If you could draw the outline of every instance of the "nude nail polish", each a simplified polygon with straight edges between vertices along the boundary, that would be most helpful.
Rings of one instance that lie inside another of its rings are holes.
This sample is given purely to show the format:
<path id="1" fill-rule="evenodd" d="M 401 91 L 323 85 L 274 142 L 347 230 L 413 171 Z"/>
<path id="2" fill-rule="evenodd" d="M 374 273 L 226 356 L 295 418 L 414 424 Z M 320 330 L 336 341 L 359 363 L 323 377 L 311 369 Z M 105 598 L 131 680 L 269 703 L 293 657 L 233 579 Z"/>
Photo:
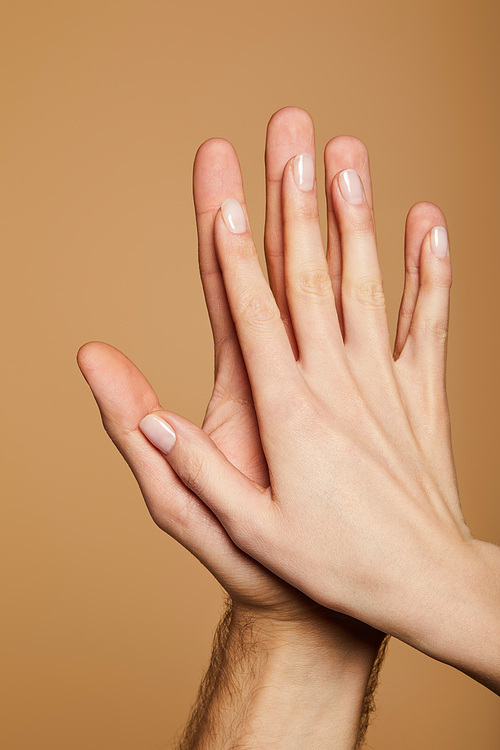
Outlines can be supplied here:
<path id="1" fill-rule="evenodd" d="M 246 232 L 246 219 L 241 204 L 235 199 L 231 198 L 223 201 L 221 208 L 223 218 L 226 225 L 233 234 L 240 234 Z"/>
<path id="2" fill-rule="evenodd" d="M 439 258 L 443 259 L 448 256 L 449 247 L 448 236 L 446 228 L 441 226 L 432 228 L 430 235 L 430 243 L 432 252 Z"/>
<path id="3" fill-rule="evenodd" d="M 358 205 L 362 203 L 364 198 L 362 183 L 357 173 L 353 168 L 342 171 L 339 177 L 339 184 L 341 192 L 346 202 L 352 205 Z"/>
<path id="4" fill-rule="evenodd" d="M 304 153 L 295 157 L 293 165 L 294 178 L 297 186 L 303 191 L 310 191 L 314 188 L 315 176 L 314 159 L 310 154 Z"/>
<path id="5" fill-rule="evenodd" d="M 173 447 L 176 441 L 176 436 L 174 431 L 169 424 L 162 419 L 150 413 L 140 421 L 139 427 L 142 432 L 152 444 L 164 453 L 168 453 Z"/>

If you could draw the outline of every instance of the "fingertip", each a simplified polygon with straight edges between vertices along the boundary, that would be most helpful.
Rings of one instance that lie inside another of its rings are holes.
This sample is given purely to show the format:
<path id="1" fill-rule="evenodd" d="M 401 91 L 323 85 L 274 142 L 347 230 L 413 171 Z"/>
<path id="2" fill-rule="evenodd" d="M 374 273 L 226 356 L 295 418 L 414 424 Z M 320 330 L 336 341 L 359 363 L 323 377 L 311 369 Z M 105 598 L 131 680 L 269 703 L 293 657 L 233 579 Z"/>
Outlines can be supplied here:
<path id="1" fill-rule="evenodd" d="M 77 363 L 80 369 L 85 376 L 92 371 L 98 369 L 103 358 L 107 354 L 111 351 L 121 353 L 113 347 L 103 342 L 97 341 L 90 341 L 85 343 L 78 349 L 76 357 Z"/>
<path id="2" fill-rule="evenodd" d="M 335 183 L 335 179 L 340 171 L 350 168 L 357 172 L 362 182 L 367 202 L 371 209 L 373 209 L 373 196 L 368 149 L 364 142 L 354 136 L 346 135 L 340 135 L 330 140 L 326 145 L 324 154 L 327 200 L 330 204 L 332 193 L 332 188 Z"/>
<path id="3" fill-rule="evenodd" d="M 279 190 L 285 166 L 292 157 L 304 152 L 315 154 L 314 124 L 311 117 L 306 111 L 296 107 L 285 107 L 274 114 L 269 121 L 267 129 L 265 154 L 266 178 L 268 190 L 274 186 Z"/>
<path id="4" fill-rule="evenodd" d="M 169 454 L 176 442 L 176 433 L 169 423 L 156 414 L 150 413 L 143 417 L 138 426 L 141 431 L 148 440 L 165 455 Z"/>
<path id="5" fill-rule="evenodd" d="M 360 176 L 355 169 L 350 168 L 342 171 L 338 174 L 336 178 L 340 193 L 345 202 L 351 205 L 358 206 L 364 202 L 365 198 L 363 186 Z"/>
<path id="6" fill-rule="evenodd" d="M 420 246 L 427 232 L 436 226 L 442 226 L 446 228 L 447 224 L 445 216 L 442 210 L 435 203 L 423 201 L 415 203 L 408 212 L 406 219 L 406 233 L 409 238 L 415 237 Z"/>
<path id="7" fill-rule="evenodd" d="M 312 116 L 303 108 L 296 106 L 286 106 L 276 111 L 271 117 L 268 123 L 267 130 L 267 134 L 272 136 L 277 129 L 282 137 L 296 135 L 299 131 L 314 129 L 314 122 Z"/>
<path id="8" fill-rule="evenodd" d="M 204 141 L 198 148 L 196 152 L 194 161 L 195 167 L 203 166 L 204 161 L 208 159 L 212 160 L 215 158 L 233 154 L 236 155 L 236 151 L 230 142 L 226 139 L 219 137 L 213 137 Z"/>
<path id="9" fill-rule="evenodd" d="M 195 157 L 193 168 L 193 190 L 196 214 L 200 216 L 208 212 L 210 214 L 222 201 L 225 193 L 230 192 L 243 198 L 243 186 L 239 161 L 235 149 L 229 141 L 221 138 L 213 138 L 206 141 L 199 147 Z"/>
<path id="10" fill-rule="evenodd" d="M 314 153 L 310 153 L 306 151 L 302 151 L 292 156 L 286 163 L 283 171 L 282 188 L 282 199 L 289 197 L 290 187 L 300 189 L 299 196 L 304 192 L 309 193 L 316 188 L 316 175 L 315 158 Z"/>
<path id="11" fill-rule="evenodd" d="M 329 163 L 332 160 L 342 160 L 346 165 L 358 165 L 359 172 L 363 164 L 369 160 L 368 151 L 367 147 L 363 141 L 355 136 L 347 135 L 340 135 L 333 138 L 326 144 L 324 152 L 325 164 Z"/>
<path id="12" fill-rule="evenodd" d="M 242 257 L 253 256 L 255 251 L 250 225 L 245 205 L 232 196 L 223 200 L 214 217 L 213 231 L 215 250 L 219 265 L 223 274 L 229 263 L 234 256 Z M 226 293 L 229 291 L 226 284 Z"/>
<path id="13" fill-rule="evenodd" d="M 449 242 L 447 229 L 443 226 L 436 226 L 429 232 L 429 241 L 431 250 L 436 257 L 440 259 L 444 259 L 448 257 L 449 253 Z"/>
<path id="14" fill-rule="evenodd" d="M 106 365 L 110 363 L 119 363 L 125 366 L 136 368 L 130 359 L 121 351 L 112 345 L 105 342 L 95 340 L 87 342 L 80 347 L 77 353 L 77 362 L 80 368 L 86 372 L 101 369 Z"/>
<path id="15" fill-rule="evenodd" d="M 228 198 L 222 202 L 220 209 L 220 214 L 223 220 L 225 227 L 233 234 L 241 235 L 246 233 L 248 229 L 247 222 L 243 208 L 240 202 L 234 198 Z"/>
<path id="16" fill-rule="evenodd" d="M 76 360 L 79 368 L 83 371 L 88 356 L 92 349 L 92 345 L 96 342 L 87 342 L 80 346 L 77 352 L 76 356 Z"/>
<path id="17" fill-rule="evenodd" d="M 431 228 L 427 233 L 422 244 L 420 278 L 420 286 L 423 288 L 443 288 L 448 291 L 452 284 L 452 271 L 450 258 L 448 233 L 446 227 L 438 225 Z"/>
<path id="18" fill-rule="evenodd" d="M 374 216 L 360 175 L 355 169 L 349 168 L 337 173 L 333 181 L 331 194 L 336 218 L 341 236 L 345 238 L 348 234 L 354 237 L 369 237 L 374 241 L 375 233 Z M 343 246 L 342 251 L 344 255 L 345 248 Z"/>

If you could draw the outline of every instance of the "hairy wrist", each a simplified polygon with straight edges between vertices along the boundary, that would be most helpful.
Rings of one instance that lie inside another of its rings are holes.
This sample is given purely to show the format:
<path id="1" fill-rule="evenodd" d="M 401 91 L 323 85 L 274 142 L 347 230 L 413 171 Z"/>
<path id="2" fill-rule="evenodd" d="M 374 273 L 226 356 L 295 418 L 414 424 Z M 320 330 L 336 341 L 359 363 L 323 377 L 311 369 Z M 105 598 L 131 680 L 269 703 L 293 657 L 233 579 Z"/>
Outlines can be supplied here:
<path id="1" fill-rule="evenodd" d="M 216 634 L 213 657 L 180 750 L 226 750 L 266 748 L 293 750 L 306 747 L 341 748 L 359 747 L 367 725 L 377 679 L 372 669 L 383 636 L 360 625 L 360 632 L 349 632 L 347 617 L 343 626 L 315 617 L 295 622 L 274 617 L 236 604 L 228 609 Z"/>

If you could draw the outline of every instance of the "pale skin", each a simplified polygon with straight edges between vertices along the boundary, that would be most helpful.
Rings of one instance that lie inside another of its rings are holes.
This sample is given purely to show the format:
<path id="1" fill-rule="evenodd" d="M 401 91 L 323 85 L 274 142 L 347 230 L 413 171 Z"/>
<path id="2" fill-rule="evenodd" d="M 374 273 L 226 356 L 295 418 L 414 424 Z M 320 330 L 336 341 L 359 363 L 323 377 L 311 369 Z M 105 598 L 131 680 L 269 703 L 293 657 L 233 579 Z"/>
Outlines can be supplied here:
<path id="1" fill-rule="evenodd" d="M 135 474 L 154 521 L 200 559 L 222 584 L 231 597 L 232 611 L 227 623 L 223 652 L 215 655 L 216 672 L 197 717 L 193 718 L 182 746 L 183 750 L 239 747 L 298 749 L 303 747 L 350 748 L 356 746 L 367 684 L 383 635 L 378 630 L 322 606 L 270 572 L 236 546 L 219 519 L 184 481 L 180 479 L 162 453 L 147 440 L 138 426 L 147 414 L 165 415 L 151 386 L 129 359 L 109 345 L 93 342 L 82 347 L 77 360 L 98 402 L 105 428 Z M 263 449 L 249 380 L 235 328 L 216 251 L 214 231 L 222 202 L 231 195 L 244 205 L 241 175 L 235 151 L 228 142 L 216 139 L 203 144 L 195 158 L 194 195 L 198 229 L 200 269 L 215 342 L 215 383 L 202 431 L 240 473 L 259 488 L 268 486 L 268 466 Z M 288 108 L 277 113 L 269 123 L 266 148 L 267 201 L 265 250 L 273 290 L 281 308 L 291 347 L 296 347 L 286 304 L 282 202 L 282 178 L 286 164 L 296 153 L 315 152 L 312 119 L 300 109 Z M 325 154 L 327 195 L 335 173 L 349 167 L 359 171 L 371 197 L 371 186 L 366 149 L 357 139 L 344 137 L 329 142 Z M 440 212 L 427 204 L 413 210 L 408 223 L 409 243 L 418 246 Z M 339 281 L 336 269 L 338 238 L 332 206 L 329 201 L 329 234 L 332 280 Z"/>
<path id="2" fill-rule="evenodd" d="M 214 513 L 235 545 L 322 606 L 347 614 L 465 672 L 495 691 L 500 693 L 500 547 L 474 539 L 462 516 L 452 453 L 445 378 L 451 268 L 445 219 L 435 206 L 416 207 L 407 222 L 406 279 L 395 349 L 391 351 L 374 227 L 366 154 L 358 166 L 342 167 L 326 184 L 329 203 L 329 243 L 325 259 L 319 226 L 315 180 L 310 180 L 314 151 L 311 144 L 286 162 L 282 178 L 283 253 L 270 251 L 270 287 L 262 274 L 239 190 L 227 191 L 213 226 L 216 253 L 225 293 L 250 385 L 266 476 L 257 477 L 244 471 L 211 436 L 183 418 L 154 405 L 140 427 L 162 453 L 183 484 Z"/>

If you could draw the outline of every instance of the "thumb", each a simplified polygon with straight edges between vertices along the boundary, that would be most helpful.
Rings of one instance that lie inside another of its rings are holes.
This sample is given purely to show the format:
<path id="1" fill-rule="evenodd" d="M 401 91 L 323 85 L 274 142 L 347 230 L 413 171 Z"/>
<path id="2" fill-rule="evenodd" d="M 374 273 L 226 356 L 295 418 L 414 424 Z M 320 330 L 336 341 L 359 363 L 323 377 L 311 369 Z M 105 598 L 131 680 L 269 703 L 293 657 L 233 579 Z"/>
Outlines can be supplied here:
<path id="1" fill-rule="evenodd" d="M 157 525 L 195 555 L 215 576 L 229 593 L 246 596 L 248 577 L 255 576 L 256 571 L 253 563 L 231 542 L 227 532 L 208 506 L 193 494 L 179 478 L 163 454 L 148 441 L 138 428 L 139 422 L 149 413 L 161 413 L 161 408 L 153 389 L 144 376 L 125 355 L 113 347 L 101 342 L 92 342 L 83 346 L 78 353 L 78 363 L 96 399 L 107 432 L 135 475 L 150 513 Z"/>
<path id="2" fill-rule="evenodd" d="M 165 457 L 172 468 L 185 485 L 214 512 L 233 540 L 244 548 L 246 542 L 256 534 L 269 515 L 271 492 L 248 478 L 233 465 L 205 432 L 194 424 L 175 414 L 161 410 L 156 410 L 142 419 L 139 426 L 144 435 Z M 243 537 L 239 530 L 244 531 Z"/>

